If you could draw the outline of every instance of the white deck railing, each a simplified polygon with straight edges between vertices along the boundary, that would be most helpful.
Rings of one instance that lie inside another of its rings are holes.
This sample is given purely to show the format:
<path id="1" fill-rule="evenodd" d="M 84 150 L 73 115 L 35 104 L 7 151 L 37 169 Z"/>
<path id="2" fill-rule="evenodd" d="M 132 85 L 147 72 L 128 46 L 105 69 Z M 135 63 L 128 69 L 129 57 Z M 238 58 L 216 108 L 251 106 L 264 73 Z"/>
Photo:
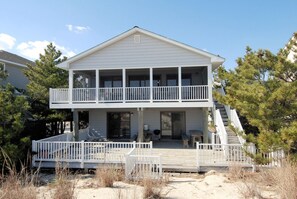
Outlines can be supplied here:
<path id="1" fill-rule="evenodd" d="M 197 164 L 198 170 L 202 166 L 211 166 L 226 167 L 234 165 L 237 165 L 245 167 L 253 167 L 257 164 L 252 160 L 252 155 L 259 154 L 264 160 L 268 160 L 266 164 L 258 165 L 264 167 L 280 167 L 281 163 L 284 158 L 284 154 L 283 151 L 276 151 L 269 153 L 261 153 L 258 149 L 257 151 L 253 145 L 248 146 L 244 146 L 240 144 L 206 144 L 196 143 L 197 149 Z"/>
<path id="2" fill-rule="evenodd" d="M 114 87 L 110 88 L 99 88 L 99 94 L 98 101 L 101 102 L 113 102 L 122 101 L 123 99 L 123 88 L 119 87 Z"/>
<path id="3" fill-rule="evenodd" d="M 182 86 L 182 99 L 185 100 L 190 100 L 188 101 L 200 99 L 201 100 L 207 100 L 209 95 L 208 94 L 208 86 Z"/>
<path id="4" fill-rule="evenodd" d="M 150 100 L 150 87 L 127 87 L 126 90 L 126 100 L 129 101 L 146 101 Z"/>
<path id="5" fill-rule="evenodd" d="M 160 179 L 162 176 L 162 168 L 161 157 L 159 156 L 152 155 L 152 154 L 151 150 L 150 152 L 146 150 L 146 151 L 150 153 L 143 154 L 145 153 L 139 154 L 138 148 L 133 148 L 126 156 L 125 173 L 126 179 L 145 179 L 149 178 L 154 179 Z"/>
<path id="6" fill-rule="evenodd" d="M 72 101 L 75 102 L 95 102 L 96 98 L 96 89 L 92 88 L 74 88 L 72 91 Z"/>
<path id="7" fill-rule="evenodd" d="M 179 91 L 178 93 L 179 87 L 177 86 L 161 86 L 157 87 L 153 87 L 153 100 L 160 101 L 177 101 L 179 98 Z"/>
<path id="8" fill-rule="evenodd" d="M 60 88 L 56 89 L 50 89 L 50 100 L 53 100 L 60 103 L 67 103 L 69 102 L 69 98 L 70 94 L 69 93 L 69 89 L 65 88 Z"/>
<path id="9" fill-rule="evenodd" d="M 192 86 L 183 86 L 179 88 L 179 86 L 170 86 L 146 87 L 128 87 L 124 88 L 122 87 L 100 88 L 97 91 L 96 88 L 73 88 L 72 90 L 65 88 L 50 89 L 50 103 L 54 104 L 77 103 L 90 103 L 123 102 L 127 101 L 130 102 L 146 102 L 157 101 L 155 102 L 164 101 L 207 101 L 209 98 L 208 85 L 196 85 Z M 179 93 L 179 89 L 181 90 Z"/>
<path id="10" fill-rule="evenodd" d="M 50 137 L 39 140 L 37 141 L 40 142 L 45 142 L 60 141 L 72 141 L 73 139 L 73 134 L 69 132 L 70 133 L 66 133 L 58 135 L 57 135 Z"/>
<path id="11" fill-rule="evenodd" d="M 88 142 L 82 141 L 78 142 L 62 141 L 46 141 L 41 140 L 37 141 L 32 141 L 32 150 L 35 154 L 33 160 L 33 165 L 37 165 L 34 163 L 43 161 L 50 162 L 55 162 L 59 161 L 64 162 L 77 162 L 82 165 L 85 163 L 125 163 L 125 156 L 131 149 L 136 148 L 137 155 L 143 155 L 141 154 L 151 153 L 152 142 L 147 143 L 125 142 Z"/>

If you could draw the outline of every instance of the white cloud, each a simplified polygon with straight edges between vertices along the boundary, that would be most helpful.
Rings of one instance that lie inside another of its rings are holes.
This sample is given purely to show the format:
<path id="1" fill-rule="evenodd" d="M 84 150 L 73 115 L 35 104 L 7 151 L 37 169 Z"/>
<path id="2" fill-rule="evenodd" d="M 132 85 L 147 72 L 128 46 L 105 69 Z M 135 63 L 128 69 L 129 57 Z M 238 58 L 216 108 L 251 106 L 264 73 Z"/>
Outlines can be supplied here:
<path id="1" fill-rule="evenodd" d="M 16 40 L 15 38 L 9 35 L 4 33 L 0 33 L 0 51 L 1 49 L 3 50 L 8 49 L 12 49 L 15 44 Z"/>
<path id="2" fill-rule="evenodd" d="M 43 41 L 33 41 L 23 42 L 16 47 L 18 48 L 16 48 L 20 54 L 29 58 L 30 59 L 34 60 L 39 59 L 39 54 L 44 54 L 44 50 L 46 47 L 50 42 L 45 40 Z M 75 55 L 76 54 L 72 51 L 63 46 L 61 46 L 53 42 L 53 45 L 57 47 L 55 48 L 59 50 L 62 52 L 62 56 L 71 57 Z"/>
<path id="3" fill-rule="evenodd" d="M 89 28 L 91 27 L 85 26 L 76 26 L 71 24 L 67 24 L 66 26 L 67 28 L 70 32 L 74 32 L 78 34 L 81 33 L 86 32 L 91 29 Z"/>

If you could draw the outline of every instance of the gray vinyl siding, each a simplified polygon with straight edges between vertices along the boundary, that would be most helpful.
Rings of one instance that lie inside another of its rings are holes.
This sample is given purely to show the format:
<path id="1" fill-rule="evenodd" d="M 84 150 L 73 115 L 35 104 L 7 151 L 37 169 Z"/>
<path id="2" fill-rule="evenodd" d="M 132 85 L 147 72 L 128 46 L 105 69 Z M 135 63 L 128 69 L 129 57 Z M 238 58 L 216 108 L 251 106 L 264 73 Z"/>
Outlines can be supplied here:
<path id="1" fill-rule="evenodd" d="M 186 114 L 186 133 L 189 134 L 189 130 L 203 130 L 203 126 L 202 109 L 200 108 L 193 108 L 189 109 L 144 109 L 144 124 L 149 125 L 150 130 L 160 129 L 160 113 L 163 111 L 184 111 Z M 107 112 L 128 112 L 133 113 L 131 116 L 131 137 L 136 134 L 137 134 L 138 130 L 138 117 L 136 109 L 109 109 L 111 110 L 103 109 L 95 109 L 89 111 L 89 121 L 90 129 L 93 129 L 99 131 L 103 137 L 106 137 L 107 127 L 107 122 L 106 118 L 107 116 Z"/>
<path id="2" fill-rule="evenodd" d="M 177 46 L 143 34 L 137 34 L 141 36 L 140 43 L 134 43 L 134 35 L 131 35 L 123 39 L 88 56 L 74 62 L 70 64 L 70 69 L 104 68 L 123 67 L 140 67 L 163 66 L 195 65 L 210 64 L 210 58 L 203 56 Z"/>
<path id="3" fill-rule="evenodd" d="M 16 88 L 25 89 L 28 83 L 29 82 L 27 78 L 24 74 L 24 71 L 22 71 L 26 68 L 18 66 L 17 66 L 10 64 L 5 63 L 5 69 L 8 73 L 8 76 L 4 83 L 9 83 L 16 87 Z"/>

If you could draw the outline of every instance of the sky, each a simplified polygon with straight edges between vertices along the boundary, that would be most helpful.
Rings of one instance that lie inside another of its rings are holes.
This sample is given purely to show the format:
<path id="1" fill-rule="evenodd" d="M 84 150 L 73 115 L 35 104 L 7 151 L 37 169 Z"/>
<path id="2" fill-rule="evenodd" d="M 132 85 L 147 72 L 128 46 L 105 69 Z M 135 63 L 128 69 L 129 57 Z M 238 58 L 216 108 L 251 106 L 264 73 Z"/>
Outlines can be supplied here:
<path id="1" fill-rule="evenodd" d="M 172 0 L 53 0 L 44 1 L 38 0 L 12 0 L 6 1 L 2 0 L 0 4 L 2 8 L 0 12 L 0 49 L 19 55 L 34 61 L 39 58 L 39 54 L 44 52 L 44 49 L 49 42 L 53 42 L 56 46 L 65 56 L 70 57 L 80 53 L 93 47 L 136 26 L 200 49 L 219 55 L 226 59 L 224 66 L 228 69 L 236 68 L 236 59 L 244 56 L 246 47 L 249 46 L 253 49 L 268 49 L 275 53 L 286 44 L 297 29 L 297 0 L 291 0 Z"/>

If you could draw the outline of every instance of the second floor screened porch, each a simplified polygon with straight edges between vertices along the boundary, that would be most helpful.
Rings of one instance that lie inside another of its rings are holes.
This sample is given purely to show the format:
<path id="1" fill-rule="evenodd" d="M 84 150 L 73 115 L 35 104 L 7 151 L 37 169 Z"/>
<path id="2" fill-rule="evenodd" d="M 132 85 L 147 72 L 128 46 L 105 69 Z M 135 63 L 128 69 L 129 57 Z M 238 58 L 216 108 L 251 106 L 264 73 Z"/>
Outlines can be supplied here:
<path id="1" fill-rule="evenodd" d="M 50 103 L 53 108 L 57 104 L 60 108 L 62 104 L 87 104 L 132 103 L 151 103 L 174 102 L 182 103 L 185 102 L 211 102 L 211 87 L 210 66 L 198 66 L 192 67 L 143 68 L 131 69 L 124 68 L 120 69 L 78 70 L 69 70 L 69 88 L 64 88 L 50 89 Z"/>

